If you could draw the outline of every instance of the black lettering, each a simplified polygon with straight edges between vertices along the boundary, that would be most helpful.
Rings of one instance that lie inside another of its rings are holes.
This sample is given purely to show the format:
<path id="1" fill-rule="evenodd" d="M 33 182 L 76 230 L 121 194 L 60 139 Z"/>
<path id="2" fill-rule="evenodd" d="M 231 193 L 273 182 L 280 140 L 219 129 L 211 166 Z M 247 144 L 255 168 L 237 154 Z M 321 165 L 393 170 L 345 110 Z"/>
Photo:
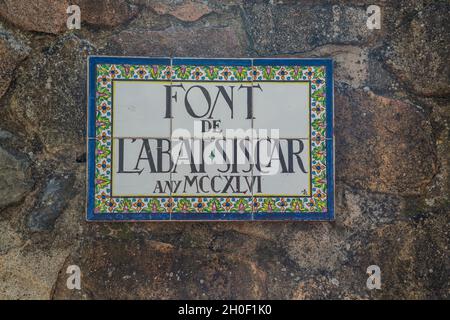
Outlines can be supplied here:
<path id="1" fill-rule="evenodd" d="M 257 88 L 262 91 L 263 91 L 260 85 L 258 84 L 259 85 L 254 85 L 246 86 L 242 85 L 237 89 L 239 90 L 243 88 L 247 89 L 247 119 L 254 119 L 253 114 L 253 88 Z"/>
<path id="2" fill-rule="evenodd" d="M 204 117 L 208 114 L 211 107 L 211 98 L 209 93 L 206 88 L 203 87 L 199 85 L 197 85 L 190 87 L 187 91 L 185 97 L 185 103 L 186 109 L 189 114 L 190 115 L 195 118 L 200 118 Z M 190 92 L 190 91 L 195 88 L 199 88 L 202 92 L 205 98 L 208 105 L 208 109 L 207 110 L 204 114 L 200 115 L 196 114 L 193 109 L 188 99 L 188 96 Z"/>

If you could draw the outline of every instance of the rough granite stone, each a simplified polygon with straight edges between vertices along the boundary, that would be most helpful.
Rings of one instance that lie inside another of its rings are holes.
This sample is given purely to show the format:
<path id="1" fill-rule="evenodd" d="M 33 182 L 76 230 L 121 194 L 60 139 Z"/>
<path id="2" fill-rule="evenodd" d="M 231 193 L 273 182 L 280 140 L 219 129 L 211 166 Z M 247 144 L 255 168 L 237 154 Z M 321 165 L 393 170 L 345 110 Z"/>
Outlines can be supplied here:
<path id="1" fill-rule="evenodd" d="M 106 299 L 113 297 L 125 299 L 132 296 L 138 299 L 181 299 L 190 297 L 196 299 L 216 299 L 220 298 L 241 299 L 251 296 L 262 297 L 264 289 L 265 271 L 258 268 L 255 263 L 237 255 L 225 253 L 208 253 L 209 250 L 177 248 L 170 244 L 152 240 L 138 238 L 126 240 L 115 237 L 100 239 L 92 244 L 84 246 L 80 252 L 82 256 L 81 261 L 74 257 L 83 271 L 86 298 L 93 299 Z M 62 298 L 68 295 L 74 298 L 81 298 L 81 292 L 70 292 L 60 281 L 55 291 L 55 299 Z"/>
<path id="2" fill-rule="evenodd" d="M 16 156 L 5 150 L 0 145 L 0 209 L 12 204 L 16 203 L 23 199 L 26 194 L 30 191 L 33 185 L 33 181 L 31 177 L 30 164 L 27 158 L 23 155 Z"/>
<path id="3" fill-rule="evenodd" d="M 247 22 L 248 31 L 253 41 L 255 51 L 259 54 L 266 55 L 285 53 L 301 53 L 328 44 L 347 44 L 360 45 L 368 42 L 377 35 L 366 28 L 367 15 L 364 8 L 355 6 L 312 4 L 277 4 L 244 2 L 244 12 Z"/>
<path id="4" fill-rule="evenodd" d="M 42 32 L 52 34 L 57 34 L 67 32 L 67 20 L 69 16 L 66 9 L 71 5 L 78 5 L 80 8 L 81 26 L 85 23 L 99 27 L 114 27 L 130 20 L 138 14 L 138 8 L 124 1 L 106 0 L 75 0 L 71 1 L 65 0 L 37 0 L 33 1 L 19 0 L 5 0 L 0 3 L 0 17 L 24 30 Z"/>
<path id="5" fill-rule="evenodd" d="M 57 278 L 60 269 L 63 265 L 68 254 L 69 250 L 61 250 L 53 247 L 49 252 L 38 249 L 30 250 L 19 248 L 12 249 L 5 254 L 0 254 L 0 298 L 15 300 L 19 299 L 26 300 L 35 300 L 50 299 L 53 286 Z"/>
<path id="6" fill-rule="evenodd" d="M 387 47 L 385 54 L 386 63 L 393 72 L 394 76 L 403 81 L 416 93 L 425 96 L 435 96 L 442 97 L 450 95 L 450 66 L 448 62 L 450 59 L 450 34 L 448 31 L 448 25 L 450 25 L 450 3 L 444 1 L 434 3 L 427 6 L 413 15 L 410 20 L 401 25 L 392 35 L 392 39 Z"/>
<path id="7" fill-rule="evenodd" d="M 300 58 L 322 58 L 320 57 L 331 58 L 334 60 L 334 80 L 337 82 L 347 84 L 354 88 L 362 88 L 366 86 L 369 75 L 369 66 L 371 61 L 369 61 L 367 50 L 361 48 L 356 46 L 348 45 L 326 45 L 315 48 L 314 50 L 305 52 L 300 54 L 290 55 L 278 55 L 275 57 Z"/>
<path id="8" fill-rule="evenodd" d="M 99 27 L 113 27 L 118 26 L 133 19 L 137 15 L 139 11 L 137 6 L 131 5 L 125 1 L 103 0 L 75 0 L 70 3 L 72 4 L 76 4 L 80 7 L 82 23 L 87 23 Z"/>
<path id="9" fill-rule="evenodd" d="M 70 176 L 54 176 L 49 179 L 38 200 L 38 202 L 35 208 L 28 217 L 27 226 L 32 231 L 51 231 L 54 227 L 56 219 L 60 216 L 67 205 L 67 201 L 72 198 L 72 188 L 73 178 Z"/>
<path id="10" fill-rule="evenodd" d="M 32 1 L 22 0 L 4 0 L 0 2 L 0 17 L 24 30 L 31 31 L 35 31 L 56 34 L 62 32 L 66 29 L 67 14 L 66 11 L 69 4 L 69 0 L 36 0 Z"/>
<path id="11" fill-rule="evenodd" d="M 195 1 L 188 0 L 184 1 L 155 1 L 149 5 L 160 15 L 168 14 L 177 18 L 183 21 L 187 21 L 192 22 L 197 20 L 209 13 L 213 11 L 208 6 L 208 5 L 201 1 Z"/>
<path id="12" fill-rule="evenodd" d="M 47 47 L 43 47 L 30 58 L 23 67 L 25 72 L 21 73 L 16 89 L 13 93 L 7 109 L 30 136 L 37 135 L 47 152 L 57 154 L 61 157 L 75 157 L 74 153 L 82 151 L 84 147 L 86 103 L 85 99 L 86 85 L 85 77 L 86 71 L 86 60 L 89 53 L 93 50 L 90 42 L 69 34 Z"/>

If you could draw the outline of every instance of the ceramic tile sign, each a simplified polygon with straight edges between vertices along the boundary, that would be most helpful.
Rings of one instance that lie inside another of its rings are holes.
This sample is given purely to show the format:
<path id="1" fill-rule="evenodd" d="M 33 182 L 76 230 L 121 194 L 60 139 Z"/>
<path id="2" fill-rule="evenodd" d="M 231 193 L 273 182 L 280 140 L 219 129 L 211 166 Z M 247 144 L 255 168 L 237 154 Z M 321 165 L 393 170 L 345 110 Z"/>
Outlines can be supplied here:
<path id="1" fill-rule="evenodd" d="M 333 98 L 332 61 L 327 59 L 217 59 L 105 57 L 95 56 L 88 59 L 88 133 L 87 218 L 92 221 L 143 220 L 167 221 L 172 220 L 330 220 L 334 219 L 333 162 Z"/>

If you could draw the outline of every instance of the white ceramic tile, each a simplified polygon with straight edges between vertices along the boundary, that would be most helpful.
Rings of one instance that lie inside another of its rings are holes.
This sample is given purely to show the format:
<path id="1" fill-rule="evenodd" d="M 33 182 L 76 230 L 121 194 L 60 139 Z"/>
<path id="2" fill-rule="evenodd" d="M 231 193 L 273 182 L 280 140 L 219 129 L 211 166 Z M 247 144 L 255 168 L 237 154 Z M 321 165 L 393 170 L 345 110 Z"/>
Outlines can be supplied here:
<path id="1" fill-rule="evenodd" d="M 254 113 L 253 128 L 257 130 L 262 129 L 279 129 L 279 137 L 293 137 L 308 138 L 309 134 L 310 120 L 309 83 L 301 82 L 286 82 L 254 82 L 254 85 L 259 85 L 261 90 L 255 88 L 253 96 L 254 102 Z"/>

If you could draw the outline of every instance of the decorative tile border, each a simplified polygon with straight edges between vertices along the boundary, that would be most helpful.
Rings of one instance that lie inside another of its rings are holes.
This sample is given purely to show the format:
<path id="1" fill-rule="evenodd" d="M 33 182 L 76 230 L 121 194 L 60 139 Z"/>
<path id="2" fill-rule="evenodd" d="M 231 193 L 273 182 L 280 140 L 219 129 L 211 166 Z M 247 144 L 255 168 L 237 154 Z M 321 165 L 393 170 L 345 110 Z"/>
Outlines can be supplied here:
<path id="1" fill-rule="evenodd" d="M 331 75 L 326 73 L 331 71 L 331 64 L 329 60 L 325 60 L 321 65 L 315 65 L 320 60 L 310 60 L 306 64 L 304 60 L 276 59 L 255 59 L 253 63 L 253 78 L 255 82 L 274 81 L 297 81 L 302 80 L 310 82 L 311 90 L 310 117 L 311 129 L 310 133 L 311 145 L 311 184 L 312 197 L 273 197 L 255 196 L 253 201 L 254 213 L 254 219 L 278 219 L 286 215 L 295 218 L 296 214 L 305 212 L 309 214 L 313 212 L 328 214 L 333 218 L 333 211 L 328 209 L 333 207 L 333 198 L 327 196 L 329 187 L 333 185 L 332 174 L 333 169 L 332 162 L 332 150 L 327 151 L 327 145 L 332 148 L 332 135 L 328 138 L 326 129 L 328 119 L 333 119 L 332 114 L 331 92 L 326 90 L 332 88 L 328 83 L 332 84 Z M 329 127 L 333 126 L 330 120 Z"/>
<path id="2" fill-rule="evenodd" d="M 88 143 L 88 203 L 87 208 L 88 220 L 330 220 L 334 218 L 333 177 L 333 151 L 332 64 L 331 60 L 317 59 L 190 59 L 89 57 Z M 311 196 L 307 197 L 256 196 L 178 197 L 112 197 L 111 190 L 112 148 L 112 124 L 114 116 L 112 110 L 112 84 L 114 80 L 165 81 L 215 81 L 238 82 L 242 81 L 255 83 L 267 81 L 287 82 L 292 81 L 308 81 L 310 85 L 310 112 Z"/>

